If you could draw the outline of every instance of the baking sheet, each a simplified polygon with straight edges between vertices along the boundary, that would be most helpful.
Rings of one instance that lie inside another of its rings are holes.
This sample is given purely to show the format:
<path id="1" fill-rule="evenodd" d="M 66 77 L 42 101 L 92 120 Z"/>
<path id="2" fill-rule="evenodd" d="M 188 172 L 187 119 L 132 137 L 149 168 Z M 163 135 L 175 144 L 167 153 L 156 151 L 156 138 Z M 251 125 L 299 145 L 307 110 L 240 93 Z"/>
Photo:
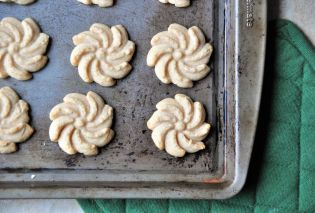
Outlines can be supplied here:
<path id="1" fill-rule="evenodd" d="M 229 198 L 241 190 L 245 182 L 254 139 L 259 109 L 263 77 L 266 38 L 267 0 L 215 0 L 211 1 L 201 0 L 192 0 L 192 6 L 185 9 L 161 4 L 157 1 L 145 0 L 118 1 L 115 7 L 108 9 L 84 6 L 74 0 L 56 2 L 45 0 L 41 0 L 28 7 L 14 5 L 0 4 L 0 18 L 10 15 L 20 18 L 31 16 L 40 23 L 44 31 L 52 36 L 52 44 L 49 52 L 50 62 L 43 72 L 35 75 L 33 81 L 19 82 L 12 79 L 0 81 L 0 86 L 8 85 L 13 87 L 32 105 L 33 125 L 38 131 L 29 142 L 21 145 L 19 155 L 8 155 L 0 158 L 0 198 L 166 198 L 217 199 Z M 101 94 L 116 110 L 115 130 L 119 133 L 113 142 L 101 151 L 101 155 L 92 158 L 79 155 L 67 156 L 54 144 L 48 141 L 48 114 L 51 107 L 60 102 L 65 94 L 71 92 L 85 93 L 89 90 L 93 90 Z M 193 89 L 180 89 L 171 85 L 167 86 L 159 83 L 152 70 L 145 65 L 146 54 L 150 47 L 149 42 L 152 36 L 158 32 L 167 29 L 169 23 L 177 22 L 186 26 L 197 25 L 201 27 L 215 47 L 211 63 L 214 68 L 211 74 L 205 79 L 197 83 Z M 111 25 L 119 23 L 124 24 L 129 31 L 131 38 L 138 44 L 138 51 L 132 63 L 135 68 L 131 75 L 111 89 L 83 83 L 69 62 L 69 56 L 73 47 L 71 37 L 75 34 L 85 30 L 96 21 Z M 169 157 L 166 153 L 158 151 L 153 145 L 145 125 L 147 119 L 154 110 L 154 106 L 160 99 L 172 96 L 178 92 L 184 93 L 205 104 L 208 114 L 207 120 L 214 124 L 211 135 L 206 140 L 207 150 L 179 159 Z"/>
<path id="2" fill-rule="evenodd" d="M 150 40 L 157 33 L 166 30 L 171 23 L 178 23 L 188 27 L 196 25 L 201 28 L 210 42 L 214 44 L 214 0 L 197 0 L 192 2 L 192 6 L 185 9 L 163 4 L 152 0 L 139 0 L 117 1 L 114 7 L 104 9 L 96 6 L 86 6 L 74 0 L 55 1 L 39 0 L 30 6 L 20 6 L 13 4 L 0 4 L 0 18 L 11 16 L 21 19 L 30 17 L 37 21 L 43 31 L 51 37 L 50 47 L 48 51 L 49 62 L 43 70 L 34 74 L 31 81 L 19 81 L 12 79 L 0 80 L 0 86 L 11 86 L 30 104 L 32 120 L 31 124 L 37 131 L 30 140 L 19 145 L 19 151 L 13 154 L 0 156 L 0 169 L 54 169 L 77 170 L 118 170 L 135 172 L 140 170 L 177 173 L 215 173 L 218 169 L 217 151 L 216 146 L 217 141 L 216 120 L 216 94 L 214 71 L 204 79 L 196 83 L 192 89 L 181 89 L 174 85 L 166 85 L 161 83 L 155 75 L 154 70 L 146 66 L 146 56 L 150 48 Z M 85 94 L 90 90 L 99 93 L 115 110 L 115 121 L 113 129 L 117 132 L 115 139 L 105 148 L 100 149 L 100 154 L 95 157 L 86 157 L 80 154 L 69 156 L 61 150 L 57 144 L 50 142 L 48 135 L 50 121 L 48 116 L 52 107 L 61 102 L 64 96 L 69 93 L 76 92 Z M 95 84 L 87 84 L 80 79 L 76 68 L 71 66 L 69 60 L 71 52 L 74 47 L 72 43 L 72 36 L 87 30 L 95 22 L 106 24 L 110 26 L 121 24 L 125 26 L 131 38 L 137 45 L 135 56 L 131 63 L 134 68 L 130 74 L 124 79 L 119 81 L 116 86 L 108 88 Z M 207 149 L 196 154 L 190 154 L 183 158 L 174 158 L 156 148 L 151 139 L 151 133 L 146 126 L 146 122 L 154 111 L 156 103 L 167 97 L 173 97 L 178 93 L 186 94 L 196 101 L 200 101 L 205 105 L 208 116 L 206 120 L 212 124 L 212 132 L 205 142 Z"/>

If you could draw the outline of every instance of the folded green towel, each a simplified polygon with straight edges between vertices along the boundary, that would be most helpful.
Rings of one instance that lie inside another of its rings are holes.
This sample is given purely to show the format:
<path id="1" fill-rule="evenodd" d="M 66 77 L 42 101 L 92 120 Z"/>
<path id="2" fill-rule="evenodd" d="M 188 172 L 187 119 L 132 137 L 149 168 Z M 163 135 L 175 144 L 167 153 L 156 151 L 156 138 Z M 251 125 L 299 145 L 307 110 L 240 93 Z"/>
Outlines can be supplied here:
<path id="1" fill-rule="evenodd" d="M 242 192 L 233 198 L 221 201 L 169 200 L 79 200 L 80 205 L 86 213 L 103 212 L 118 213 L 122 212 L 153 213 L 173 212 L 183 213 L 194 212 L 198 213 L 209 212 L 315 212 L 315 50 L 295 25 L 288 21 L 283 20 L 269 23 L 267 55 L 264 87 L 260 117 L 253 155 L 246 185 Z"/>

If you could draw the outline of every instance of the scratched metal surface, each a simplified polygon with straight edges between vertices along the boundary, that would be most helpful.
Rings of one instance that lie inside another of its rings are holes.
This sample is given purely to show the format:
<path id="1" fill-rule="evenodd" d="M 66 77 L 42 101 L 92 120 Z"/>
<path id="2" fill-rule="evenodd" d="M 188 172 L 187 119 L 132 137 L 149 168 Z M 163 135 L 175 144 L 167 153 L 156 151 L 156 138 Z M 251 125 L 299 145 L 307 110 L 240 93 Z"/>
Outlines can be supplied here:
<path id="1" fill-rule="evenodd" d="M 32 105 L 33 125 L 38 130 L 31 140 L 21 146 L 19 154 L 0 156 L 0 198 L 168 198 L 221 199 L 233 196 L 241 190 L 245 182 L 255 134 L 259 109 L 263 75 L 266 35 L 266 12 L 267 0 L 215 0 L 211 1 L 197 0 L 187 10 L 161 4 L 157 1 L 141 0 L 119 1 L 114 8 L 106 9 L 81 5 L 74 0 L 54 3 L 47 0 L 40 0 L 30 7 L 0 4 L 0 18 L 10 15 L 20 18 L 31 16 L 39 21 L 44 31 L 52 36 L 52 44 L 49 53 L 51 60 L 45 70 L 37 74 L 33 80 L 28 82 L 18 82 L 11 79 L 0 82 L 0 86 L 8 85 L 13 87 Z M 119 133 L 113 142 L 107 147 L 103 149 L 101 155 L 91 158 L 86 158 L 80 155 L 67 156 L 59 150 L 58 146 L 48 141 L 48 113 L 51 107 L 60 102 L 65 94 L 71 92 L 85 92 L 92 90 L 101 94 L 116 110 L 115 130 Z M 211 74 L 192 89 L 186 90 L 160 84 L 151 70 L 146 67 L 144 59 L 149 48 L 150 38 L 158 32 L 166 29 L 169 23 L 177 22 L 187 26 L 196 25 L 201 27 L 215 47 L 215 52 L 212 62 L 215 68 Z M 132 39 L 138 44 L 138 51 L 133 62 L 134 72 L 113 88 L 103 88 L 96 85 L 89 85 L 82 83 L 75 70 L 68 62 L 72 48 L 71 39 L 73 35 L 86 29 L 95 21 L 111 25 L 119 23 L 125 25 L 129 31 Z M 214 126 L 211 136 L 207 139 L 207 150 L 196 155 L 190 155 L 181 159 L 170 158 L 166 153 L 158 152 L 151 142 L 150 135 L 145 126 L 145 122 L 154 110 L 154 106 L 161 98 L 172 96 L 178 92 L 183 92 L 204 103 L 208 113 L 207 120 L 212 122 Z"/>
<path id="2" fill-rule="evenodd" d="M 43 32 L 47 33 L 51 38 L 50 47 L 48 52 L 49 62 L 42 71 L 35 73 L 32 80 L 23 82 L 12 79 L 0 80 L 0 86 L 11 86 L 30 104 L 32 120 L 31 125 L 37 130 L 32 138 L 25 143 L 19 145 L 19 151 L 13 154 L 0 156 L 0 169 L 35 169 L 108 170 L 120 170 L 124 171 L 153 170 L 165 172 L 172 171 L 197 174 L 199 172 L 214 173 L 218 168 L 216 145 L 216 118 L 215 83 L 214 72 L 198 83 L 191 89 L 181 89 L 173 85 L 162 85 L 155 75 L 153 69 L 146 66 L 146 56 L 150 46 L 150 39 L 157 33 L 167 29 L 168 25 L 175 22 L 188 27 L 195 25 L 201 28 L 210 42 L 215 43 L 213 0 L 203 0 L 193 1 L 192 6 L 185 9 L 180 9 L 170 5 L 161 4 L 157 1 L 147 0 L 138 0 L 118 1 L 114 7 L 103 9 L 96 6 L 86 6 L 74 0 L 59 1 L 40 0 L 29 6 L 20 6 L 12 4 L 0 4 L 0 18 L 11 16 L 21 19 L 31 17 L 39 23 Z M 57 144 L 50 142 L 48 135 L 50 121 L 48 117 L 50 109 L 62 100 L 65 95 L 72 92 L 86 93 L 91 90 L 97 92 L 115 109 L 115 125 L 116 137 L 107 147 L 103 148 L 97 157 L 85 157 L 80 154 L 69 156 L 62 152 Z M 137 49 L 134 59 L 131 63 L 134 68 L 128 77 L 119 81 L 116 86 L 109 88 L 102 87 L 96 84 L 86 84 L 80 79 L 76 68 L 72 67 L 69 61 L 69 57 L 73 47 L 71 36 L 86 30 L 95 22 L 111 25 L 121 24 L 125 26 L 129 33 L 131 40 L 135 41 Z M 205 141 L 207 149 L 197 154 L 187 156 L 181 159 L 174 158 L 156 148 L 150 138 L 151 133 L 146 126 L 146 122 L 154 110 L 156 102 L 167 97 L 172 97 L 177 93 L 183 93 L 205 104 L 208 116 L 207 121 L 213 124 L 212 134 Z"/>

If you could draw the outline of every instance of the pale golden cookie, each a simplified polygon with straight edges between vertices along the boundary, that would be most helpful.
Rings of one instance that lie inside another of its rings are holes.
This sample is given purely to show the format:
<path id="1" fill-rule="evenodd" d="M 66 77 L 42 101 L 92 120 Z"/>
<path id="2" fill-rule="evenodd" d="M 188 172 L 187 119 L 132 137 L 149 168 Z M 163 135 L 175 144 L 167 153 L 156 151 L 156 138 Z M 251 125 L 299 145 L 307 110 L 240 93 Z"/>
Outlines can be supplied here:
<path id="1" fill-rule="evenodd" d="M 38 71 L 44 67 L 47 61 L 47 56 L 44 55 L 46 51 L 49 40 L 49 36 L 41 32 L 39 28 L 35 22 L 31 19 L 27 18 L 22 21 L 11 17 L 7 17 L 2 19 L 0 23 L 0 78 L 6 78 L 9 76 L 14 78 L 18 80 L 27 80 L 32 78 L 32 73 Z"/>
<path id="2" fill-rule="evenodd" d="M 0 153 L 10 153 L 15 152 L 17 148 L 16 144 L 24 141 L 28 139 L 32 134 L 35 130 L 28 124 L 29 120 L 29 116 L 28 113 L 29 109 L 28 105 L 25 101 L 20 99 L 14 90 L 9 87 L 4 87 L 0 89 Z"/>
<path id="3" fill-rule="evenodd" d="M 113 5 L 114 4 L 114 0 L 76 0 L 82 3 L 87 5 L 94 4 L 98 5 L 100 7 L 109 7 Z"/>
<path id="4" fill-rule="evenodd" d="M 103 24 L 96 23 L 91 26 L 89 31 L 83 32 L 73 37 L 73 42 L 76 46 L 72 52 L 70 61 L 73 66 L 78 66 L 79 76 L 87 83 L 95 82 L 103 86 L 112 86 L 115 84 L 117 79 L 121 79 L 128 75 L 132 68 L 132 67 L 129 63 L 135 51 L 135 46 L 134 42 L 128 40 L 128 36 L 127 32 L 123 26 L 117 25 L 110 28 Z"/>
<path id="5" fill-rule="evenodd" d="M 49 131 L 50 140 L 58 143 L 61 149 L 68 154 L 72 155 L 78 152 L 87 155 L 98 155 L 98 147 L 102 147 L 108 144 L 112 139 L 114 135 L 114 132 L 111 128 L 114 113 L 112 107 L 105 104 L 103 99 L 100 96 L 93 92 L 88 92 L 86 96 L 82 94 L 74 93 L 69 94 L 64 97 L 64 102 L 55 106 L 50 113 L 50 120 L 52 120 Z"/>
<path id="6" fill-rule="evenodd" d="M 202 140 L 206 138 L 211 128 L 210 124 L 205 123 L 206 113 L 203 105 L 199 102 L 193 102 L 188 96 L 181 94 L 176 94 L 175 99 L 171 98 L 167 98 L 159 102 L 156 106 L 157 109 L 147 123 L 148 128 L 153 131 L 152 134 L 152 138 L 156 146 L 161 150 L 165 149 L 167 153 L 175 157 L 182 157 L 187 153 L 194 153 L 206 148 Z"/>
<path id="7" fill-rule="evenodd" d="M 10 2 L 23 5 L 30 4 L 34 2 L 36 0 L 0 0 L 0 2 Z"/>
<path id="8" fill-rule="evenodd" d="M 188 7 L 190 4 L 190 0 L 158 0 L 162 3 L 168 3 L 173 4 L 177 7 Z"/>
<path id="9" fill-rule="evenodd" d="M 150 50 L 147 57 L 147 64 L 151 67 L 155 67 L 155 72 L 157 76 L 163 83 L 168 84 L 173 83 L 182 88 L 189 88 L 193 86 L 193 81 L 197 81 L 207 76 L 210 71 L 208 64 L 213 49 L 210 43 L 206 43 L 205 38 L 201 30 L 195 26 L 188 29 L 178 24 L 171 24 L 168 29 L 168 31 L 161 32 L 154 36 L 151 41 L 152 48 Z"/>

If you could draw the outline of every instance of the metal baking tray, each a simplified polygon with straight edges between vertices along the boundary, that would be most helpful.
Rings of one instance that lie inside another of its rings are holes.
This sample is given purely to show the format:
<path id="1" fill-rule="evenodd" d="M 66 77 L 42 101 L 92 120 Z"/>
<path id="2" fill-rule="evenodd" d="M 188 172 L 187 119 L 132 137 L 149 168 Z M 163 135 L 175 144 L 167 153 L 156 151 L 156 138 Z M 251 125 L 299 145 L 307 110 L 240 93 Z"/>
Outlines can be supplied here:
<path id="1" fill-rule="evenodd" d="M 86 6 L 74 0 L 57 1 L 39 0 L 30 6 L 21 6 L 10 4 L 0 3 L 0 18 L 11 16 L 21 19 L 32 17 L 38 22 L 44 32 L 51 36 L 50 47 L 48 51 L 49 62 L 43 70 L 35 74 L 32 80 L 23 82 L 12 79 L 0 80 L 0 86 L 12 86 L 31 106 L 32 126 L 37 130 L 30 140 L 19 145 L 19 151 L 13 154 L 0 156 L 0 198 L 192 198 L 221 199 L 231 197 L 241 190 L 246 178 L 256 127 L 262 85 L 266 31 L 266 0 L 194 0 L 189 8 L 177 8 L 172 5 L 161 4 L 156 0 L 117 0 L 114 7 L 104 9 L 96 6 Z M 80 154 L 69 156 L 60 150 L 57 144 L 49 141 L 48 132 L 50 121 L 48 116 L 51 108 L 62 100 L 65 95 L 71 92 L 86 93 L 91 90 L 97 92 L 115 109 L 115 139 L 95 157 L 85 157 Z M 201 28 L 210 42 L 214 45 L 215 51 L 211 61 L 212 73 L 190 89 L 182 89 L 175 86 L 161 84 L 150 67 L 146 67 L 146 55 L 150 48 L 150 40 L 156 33 L 166 30 L 169 25 L 175 22 L 188 27 L 195 25 Z M 137 50 L 132 63 L 134 69 L 127 78 L 120 80 L 116 86 L 107 89 L 96 84 L 86 84 L 80 78 L 75 68 L 70 65 L 69 58 L 73 47 L 72 36 L 87 29 L 95 22 L 111 25 L 121 24 L 125 26 L 131 38 L 137 44 Z M 150 133 L 146 126 L 146 121 L 154 111 L 156 103 L 165 97 L 173 97 L 177 93 L 184 93 L 204 104 L 208 115 L 207 120 L 213 124 L 212 133 L 205 141 L 207 147 L 204 151 L 181 158 L 173 158 L 164 152 L 158 151 L 151 140 Z"/>

